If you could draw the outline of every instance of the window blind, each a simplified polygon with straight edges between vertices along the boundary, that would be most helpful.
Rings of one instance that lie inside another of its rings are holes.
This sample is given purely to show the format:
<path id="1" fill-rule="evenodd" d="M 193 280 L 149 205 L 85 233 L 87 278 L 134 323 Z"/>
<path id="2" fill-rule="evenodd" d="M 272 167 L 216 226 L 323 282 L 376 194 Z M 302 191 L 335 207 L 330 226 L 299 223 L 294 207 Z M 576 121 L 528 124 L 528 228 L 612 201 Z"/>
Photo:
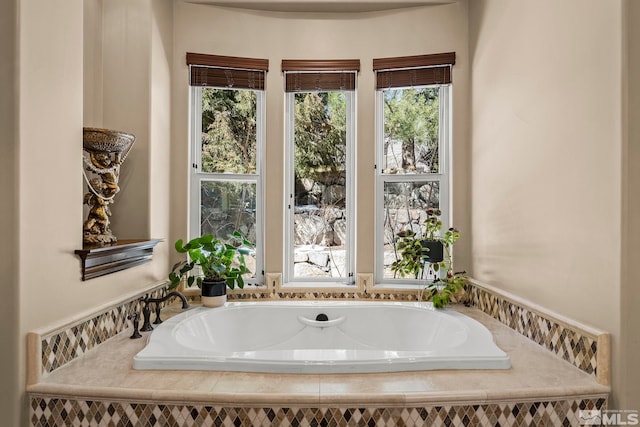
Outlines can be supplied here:
<path id="1" fill-rule="evenodd" d="M 350 90 L 355 90 L 355 81 L 357 72 L 360 70 L 360 61 L 357 59 L 348 59 L 346 60 L 282 60 L 281 68 L 285 75 L 285 92 L 292 92 L 316 90 L 321 91 Z"/>
<path id="2" fill-rule="evenodd" d="M 264 90 L 265 75 L 268 70 L 268 59 L 260 59 L 193 53 L 188 52 L 186 55 L 186 61 L 190 69 L 190 86 L 210 86 L 215 87 L 249 89 Z"/>
<path id="3" fill-rule="evenodd" d="M 376 89 L 384 89 L 398 87 L 403 87 L 420 86 L 451 83 L 452 79 L 451 74 L 452 67 L 455 63 L 455 52 L 412 56 L 373 59 L 373 69 L 376 73 Z"/>

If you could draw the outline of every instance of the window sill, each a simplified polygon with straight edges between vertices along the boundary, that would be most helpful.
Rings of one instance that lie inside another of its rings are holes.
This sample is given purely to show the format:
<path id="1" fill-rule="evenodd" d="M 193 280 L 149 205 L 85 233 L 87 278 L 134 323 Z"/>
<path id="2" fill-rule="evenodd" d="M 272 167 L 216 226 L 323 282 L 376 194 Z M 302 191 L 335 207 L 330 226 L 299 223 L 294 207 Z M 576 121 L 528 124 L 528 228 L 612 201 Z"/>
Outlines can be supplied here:
<path id="1" fill-rule="evenodd" d="M 336 290 L 350 290 L 357 291 L 359 287 L 354 284 L 349 284 L 337 282 L 288 282 L 283 284 L 280 288 L 285 291 L 298 290 L 296 289 L 311 290 L 321 290 L 325 289 Z"/>
<path id="2" fill-rule="evenodd" d="M 371 289 L 398 290 L 413 290 L 426 288 L 425 287 L 429 284 L 425 282 L 425 283 L 414 284 L 406 283 L 399 283 L 395 284 L 391 283 L 387 283 L 375 284 Z"/>

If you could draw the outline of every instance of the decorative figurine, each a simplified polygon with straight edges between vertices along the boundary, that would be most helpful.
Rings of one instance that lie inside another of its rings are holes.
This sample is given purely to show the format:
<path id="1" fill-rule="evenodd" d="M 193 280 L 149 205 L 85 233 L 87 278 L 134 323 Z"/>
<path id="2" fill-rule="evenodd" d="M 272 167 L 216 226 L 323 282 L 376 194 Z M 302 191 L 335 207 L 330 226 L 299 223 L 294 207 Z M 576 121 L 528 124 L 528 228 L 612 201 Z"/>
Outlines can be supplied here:
<path id="1" fill-rule="evenodd" d="M 109 205 L 113 203 L 115 195 L 120 191 L 118 184 L 120 169 L 135 140 L 135 136 L 129 133 L 97 128 L 83 128 L 83 148 L 86 153 L 83 157 L 84 165 L 83 172 L 89 192 L 84 195 L 84 203 L 90 207 L 87 219 L 83 226 L 83 245 L 103 245 L 117 242 L 117 238 L 113 234 L 109 226 L 111 213 Z M 91 179 L 87 176 L 87 172 L 93 175 Z"/>

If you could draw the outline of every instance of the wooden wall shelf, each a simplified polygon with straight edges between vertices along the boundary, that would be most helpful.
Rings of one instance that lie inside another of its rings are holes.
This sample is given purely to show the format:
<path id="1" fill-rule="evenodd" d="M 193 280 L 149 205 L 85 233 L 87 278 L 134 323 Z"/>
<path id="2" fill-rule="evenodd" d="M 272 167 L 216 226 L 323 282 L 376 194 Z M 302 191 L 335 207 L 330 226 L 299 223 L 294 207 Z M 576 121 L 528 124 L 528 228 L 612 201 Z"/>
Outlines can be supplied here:
<path id="1" fill-rule="evenodd" d="M 151 261 L 154 247 L 162 240 L 158 239 L 152 239 L 150 240 L 123 240 L 119 241 L 115 244 L 103 246 L 86 246 L 79 250 L 74 251 L 82 260 L 82 281 L 87 280 L 133 267 Z"/>

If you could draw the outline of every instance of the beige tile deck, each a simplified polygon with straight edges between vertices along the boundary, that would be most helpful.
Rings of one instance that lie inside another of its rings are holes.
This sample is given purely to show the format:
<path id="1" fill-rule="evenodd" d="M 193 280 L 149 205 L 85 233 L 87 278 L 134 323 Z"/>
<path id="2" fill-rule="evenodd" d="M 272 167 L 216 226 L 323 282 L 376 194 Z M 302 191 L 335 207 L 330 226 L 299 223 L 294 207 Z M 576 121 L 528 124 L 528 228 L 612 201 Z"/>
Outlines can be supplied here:
<path id="1" fill-rule="evenodd" d="M 140 399 L 167 402 L 184 402 L 231 403 L 238 405 L 261 404 L 294 405 L 324 404 L 353 405 L 379 403 L 393 406 L 464 402 L 471 403 L 500 402 L 519 400 L 565 398 L 573 396 L 601 397 L 609 394 L 609 387 L 597 383 L 593 376 L 585 373 L 476 309 L 456 305 L 455 309 L 481 322 L 491 330 L 499 347 L 510 355 L 512 366 L 509 370 L 454 370 L 359 374 L 276 374 L 199 371 L 139 371 L 132 368 L 132 357 L 145 346 L 146 339 L 131 340 L 128 333 L 122 333 L 79 358 L 41 378 L 39 383 L 29 386 L 29 393 L 94 398 Z"/>

